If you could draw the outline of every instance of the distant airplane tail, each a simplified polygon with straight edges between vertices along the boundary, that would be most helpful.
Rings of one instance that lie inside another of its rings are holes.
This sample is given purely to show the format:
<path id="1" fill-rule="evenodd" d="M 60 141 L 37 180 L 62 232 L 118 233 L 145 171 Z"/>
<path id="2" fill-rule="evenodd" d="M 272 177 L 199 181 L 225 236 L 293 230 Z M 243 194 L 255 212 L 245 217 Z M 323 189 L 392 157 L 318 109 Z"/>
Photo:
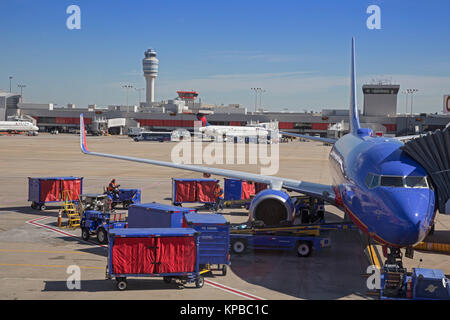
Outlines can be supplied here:
<path id="1" fill-rule="evenodd" d="M 351 66 L 351 76 L 350 105 L 349 120 L 350 132 L 357 135 L 360 128 L 358 109 L 357 102 L 357 87 L 356 83 L 355 50 L 355 40 L 356 39 L 352 38 L 352 43 Z"/>
<path id="2" fill-rule="evenodd" d="M 197 119 L 202 122 L 202 127 L 210 126 L 209 125 L 209 123 L 208 123 L 205 115 L 203 114 L 199 114 L 201 113 L 197 114 Z"/>

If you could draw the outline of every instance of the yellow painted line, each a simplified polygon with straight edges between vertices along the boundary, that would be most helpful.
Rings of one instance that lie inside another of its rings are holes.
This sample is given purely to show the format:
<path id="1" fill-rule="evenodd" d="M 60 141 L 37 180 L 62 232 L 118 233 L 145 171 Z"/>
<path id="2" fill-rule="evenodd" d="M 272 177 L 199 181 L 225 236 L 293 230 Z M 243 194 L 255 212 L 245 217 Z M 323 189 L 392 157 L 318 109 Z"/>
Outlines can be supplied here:
<path id="1" fill-rule="evenodd" d="M 381 269 L 381 265 L 374 247 L 372 246 L 374 245 L 370 245 L 366 247 L 368 249 L 371 256 L 373 260 L 373 263 L 380 269 Z"/>
<path id="2" fill-rule="evenodd" d="M 39 267 L 58 268 L 67 268 L 70 266 L 68 265 L 48 265 L 30 264 L 0 264 L 0 266 L 4 266 L 29 267 Z M 81 269 L 100 269 L 104 270 L 106 268 L 104 267 L 99 267 L 81 266 L 77 266 Z"/>
<path id="3" fill-rule="evenodd" d="M 12 252 L 31 253 L 72 253 L 85 254 L 89 254 L 85 252 L 75 251 L 59 251 L 41 250 L 22 250 L 4 249 L 0 249 L 0 252 Z"/>

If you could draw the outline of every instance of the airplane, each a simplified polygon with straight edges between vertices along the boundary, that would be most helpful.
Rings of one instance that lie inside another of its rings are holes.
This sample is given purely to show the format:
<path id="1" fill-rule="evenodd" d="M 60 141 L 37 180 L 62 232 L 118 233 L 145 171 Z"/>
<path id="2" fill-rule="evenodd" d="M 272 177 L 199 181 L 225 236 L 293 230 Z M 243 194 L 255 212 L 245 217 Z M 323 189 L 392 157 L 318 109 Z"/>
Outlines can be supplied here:
<path id="1" fill-rule="evenodd" d="M 0 132 L 25 132 L 27 131 L 36 132 L 40 129 L 36 126 L 32 123 L 27 121 L 0 121 Z"/>
<path id="2" fill-rule="evenodd" d="M 264 123 L 253 126 L 236 126 L 214 125 L 210 125 L 207 121 L 206 116 L 202 113 L 197 114 L 197 119 L 201 122 L 202 126 L 199 128 L 199 132 L 205 136 L 212 137 L 217 137 L 219 136 L 225 138 L 222 140 L 226 141 L 227 138 L 242 137 L 270 137 L 271 133 L 273 134 L 269 128 L 265 127 L 271 125 L 268 123 Z M 279 140 L 279 134 L 271 139 Z"/>
<path id="3" fill-rule="evenodd" d="M 143 163 L 268 184 L 271 187 L 258 193 L 252 201 L 249 215 L 264 222 L 273 222 L 274 219 L 289 220 L 292 210 L 292 200 L 288 192 L 296 192 L 322 199 L 344 211 L 359 229 L 381 245 L 392 254 L 393 258 L 398 257 L 401 248 L 411 249 L 414 245 L 422 241 L 430 231 L 436 214 L 435 193 L 424 168 L 402 150 L 403 143 L 395 138 L 385 138 L 374 135 L 372 129 L 360 127 L 357 103 L 355 57 L 355 41 L 352 37 L 350 93 L 349 133 L 337 140 L 296 134 L 289 134 L 303 138 L 333 144 L 329 157 L 333 181 L 332 185 L 321 184 L 272 176 L 267 176 L 245 172 L 194 165 L 180 164 L 169 162 L 93 152 L 89 151 L 86 144 L 83 115 L 80 115 L 80 147 L 84 154 Z"/>

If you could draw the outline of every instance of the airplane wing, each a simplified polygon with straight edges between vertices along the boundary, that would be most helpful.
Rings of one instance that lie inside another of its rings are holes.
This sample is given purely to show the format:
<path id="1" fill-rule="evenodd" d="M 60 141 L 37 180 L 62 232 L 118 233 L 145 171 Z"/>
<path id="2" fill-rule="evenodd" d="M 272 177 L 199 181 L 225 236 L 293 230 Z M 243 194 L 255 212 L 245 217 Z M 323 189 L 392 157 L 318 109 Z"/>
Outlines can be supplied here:
<path id="1" fill-rule="evenodd" d="M 332 204 L 335 204 L 335 194 L 332 186 L 296 180 L 277 177 L 261 175 L 238 171 L 200 166 L 196 165 L 178 164 L 171 162 L 160 161 L 156 160 L 139 158 L 117 155 L 94 152 L 88 150 L 86 142 L 86 133 L 84 127 L 84 120 L 83 115 L 80 115 L 80 144 L 81 150 L 84 154 L 109 158 L 121 160 L 125 160 L 160 166 L 170 167 L 172 168 L 210 174 L 244 180 L 268 184 L 272 189 L 279 190 L 283 188 L 289 191 L 294 191 L 319 198 Z"/>
<path id="2" fill-rule="evenodd" d="M 287 132 L 279 132 L 280 134 L 295 137 L 297 137 L 310 140 L 323 142 L 325 143 L 334 144 L 337 140 L 329 138 L 316 137 L 307 135 L 293 133 Z"/>

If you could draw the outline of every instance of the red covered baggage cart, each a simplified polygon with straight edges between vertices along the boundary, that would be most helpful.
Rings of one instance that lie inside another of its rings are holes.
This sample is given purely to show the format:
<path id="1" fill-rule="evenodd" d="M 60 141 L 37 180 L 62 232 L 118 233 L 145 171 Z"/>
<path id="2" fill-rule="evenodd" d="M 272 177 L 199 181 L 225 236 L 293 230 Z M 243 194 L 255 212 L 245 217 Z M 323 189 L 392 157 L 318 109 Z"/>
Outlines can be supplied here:
<path id="1" fill-rule="evenodd" d="M 60 202 L 66 199 L 75 202 L 79 201 L 79 197 L 82 193 L 83 189 L 83 177 L 71 177 L 56 177 L 28 178 L 29 184 L 28 201 L 32 201 L 31 207 L 34 209 L 45 210 L 45 204 L 48 203 Z"/>
<path id="2" fill-rule="evenodd" d="M 128 228 L 124 229 L 111 229 L 108 234 L 108 249 L 107 279 L 115 278 L 117 283 L 117 288 L 124 291 L 127 287 L 127 277 L 163 277 L 164 282 L 169 283 L 174 280 L 178 280 L 182 283 L 190 283 L 194 282 L 197 288 L 201 288 L 204 284 L 204 280 L 199 269 L 199 245 L 198 232 L 190 228 Z"/>
<path id="3" fill-rule="evenodd" d="M 216 202 L 215 188 L 219 180 L 215 179 L 172 179 L 172 204 L 179 206 L 183 203 L 202 203 L 207 205 L 214 206 Z"/>

